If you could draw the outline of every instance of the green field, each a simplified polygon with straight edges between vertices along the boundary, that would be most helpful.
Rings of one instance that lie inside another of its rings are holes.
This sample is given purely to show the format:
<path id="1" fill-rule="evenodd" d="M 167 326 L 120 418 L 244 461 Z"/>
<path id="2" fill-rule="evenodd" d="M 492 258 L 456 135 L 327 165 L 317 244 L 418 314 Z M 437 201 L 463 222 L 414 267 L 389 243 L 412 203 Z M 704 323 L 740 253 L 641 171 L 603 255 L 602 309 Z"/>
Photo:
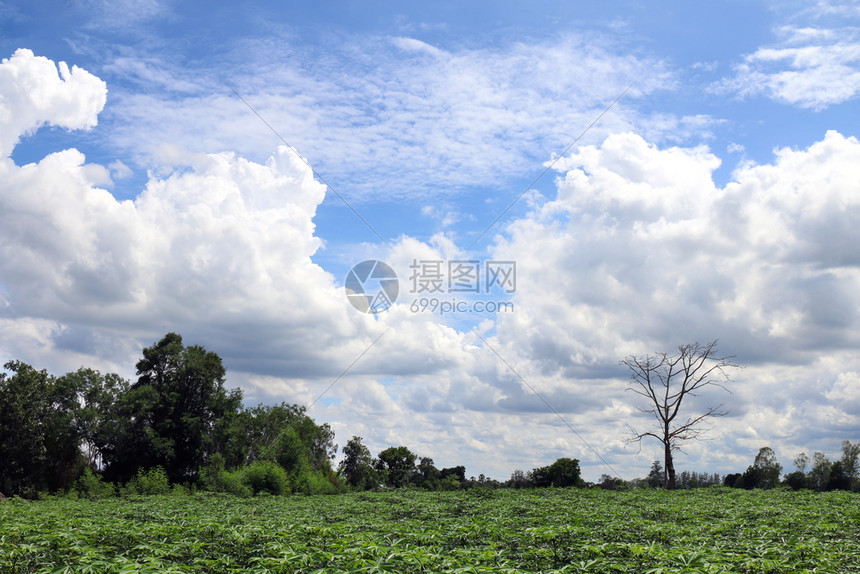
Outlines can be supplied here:
<path id="1" fill-rule="evenodd" d="M 845 492 L 761 491 L 710 488 L 686 491 L 641 490 L 624 492 L 572 489 L 437 492 L 400 491 L 307 497 L 303 496 L 242 498 L 208 494 L 76 500 L 58 498 L 42 501 L 8 500 L 0 503 L 0 573 L 39 572 L 467 572 L 715 573 L 860 572 L 860 495 Z"/>

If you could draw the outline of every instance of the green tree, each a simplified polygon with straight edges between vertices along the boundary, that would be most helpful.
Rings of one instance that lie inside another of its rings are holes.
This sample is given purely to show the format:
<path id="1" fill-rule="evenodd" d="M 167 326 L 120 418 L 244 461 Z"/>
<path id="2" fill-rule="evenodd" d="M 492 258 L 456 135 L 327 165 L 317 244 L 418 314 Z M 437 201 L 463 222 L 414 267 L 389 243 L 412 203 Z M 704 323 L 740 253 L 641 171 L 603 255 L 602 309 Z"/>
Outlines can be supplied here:
<path id="1" fill-rule="evenodd" d="M 521 470 L 515 470 L 511 475 L 510 479 L 507 481 L 506 486 L 516 488 L 530 488 L 533 486 L 531 482 L 527 476 L 527 473 Z"/>
<path id="2" fill-rule="evenodd" d="M 135 475 L 138 468 L 163 467 L 173 483 L 196 480 L 199 469 L 217 449 L 216 425 L 225 417 L 236 413 L 241 404 L 241 393 L 238 389 L 228 392 L 224 387 L 226 372 L 218 355 L 199 346 L 184 346 L 180 334 L 170 333 L 154 345 L 143 350 L 143 358 L 136 364 L 138 379 L 122 397 L 119 412 L 123 419 L 116 447 L 107 461 L 109 473 L 116 479 L 125 480 Z"/>
<path id="3" fill-rule="evenodd" d="M 642 357 L 629 356 L 620 363 L 628 368 L 632 384 L 628 389 L 647 399 L 645 408 L 639 409 L 657 419 L 652 431 L 640 432 L 631 427 L 629 442 L 641 443 L 645 437 L 653 437 L 662 443 L 664 451 L 664 462 L 666 473 L 665 488 L 672 489 L 677 487 L 673 458 L 674 452 L 680 449 L 680 443 L 688 440 L 697 439 L 707 430 L 703 425 L 707 419 L 727 415 L 721 405 L 707 408 L 704 412 L 685 418 L 681 417 L 681 408 L 685 398 L 695 396 L 706 387 L 715 386 L 727 390 L 723 385 L 730 381 L 728 370 L 739 366 L 731 362 L 731 357 L 717 355 L 717 340 L 705 345 L 696 343 L 679 346 L 677 354 L 659 353 Z"/>
<path id="4" fill-rule="evenodd" d="M 769 447 L 762 447 L 755 458 L 752 466 L 753 472 L 751 472 L 749 482 L 747 480 L 747 472 L 744 476 L 744 486 L 748 488 L 756 488 L 769 489 L 778 486 L 782 467 L 778 462 L 774 451 Z"/>
<path id="5" fill-rule="evenodd" d="M 438 487 L 440 472 L 435 466 L 432 458 L 428 457 L 421 457 L 417 467 L 417 472 L 415 476 L 417 484 L 424 487 L 435 491 Z"/>
<path id="6" fill-rule="evenodd" d="M 43 370 L 39 371 L 29 365 L 19 361 L 10 361 L 3 366 L 12 376 L 0 372 L 0 432 L 0 490 L 7 494 L 31 495 L 40 490 L 68 489 L 77 477 L 84 463 L 79 447 L 81 439 L 75 425 L 75 415 L 79 405 L 74 387 L 64 381 L 59 381 Z"/>
<path id="7" fill-rule="evenodd" d="M 847 476 L 842 460 L 833 463 L 831 469 L 830 475 L 828 479 L 827 490 L 851 490 L 851 479 Z"/>
<path id="8" fill-rule="evenodd" d="M 664 470 L 659 460 L 655 460 L 652 464 L 651 468 L 647 477 L 647 482 L 650 487 L 654 488 L 658 488 L 665 484 L 666 479 Z"/>
<path id="9" fill-rule="evenodd" d="M 559 458 L 549 466 L 549 472 L 551 479 L 552 485 L 556 487 L 566 487 L 579 485 L 580 477 L 580 469 L 578 460 L 569 458 Z"/>
<path id="10" fill-rule="evenodd" d="M 225 466 L 232 468 L 244 468 L 257 461 L 274 461 L 285 470 L 292 490 L 304 492 L 317 490 L 317 486 L 328 488 L 321 483 L 329 480 L 338 481 L 330 464 L 338 446 L 334 442 L 334 435 L 328 424 L 317 425 L 306 413 L 306 407 L 282 403 L 278 405 L 260 405 L 243 410 L 230 417 L 229 422 L 223 425 L 223 431 L 219 436 L 224 443 L 222 449 L 225 459 Z"/>
<path id="11" fill-rule="evenodd" d="M 860 477 L 860 443 L 852 444 L 849 440 L 842 441 L 842 456 L 841 460 L 842 466 L 842 470 L 849 483 L 851 489 L 857 489 L 860 484 L 858 484 Z"/>
<path id="12" fill-rule="evenodd" d="M 826 490 L 829 484 L 832 467 L 831 461 L 821 452 L 815 452 L 812 461 L 812 467 L 807 477 L 809 485 L 814 489 L 821 491 Z"/>
<path id="13" fill-rule="evenodd" d="M 793 461 L 794 464 L 797 471 L 805 475 L 807 466 L 808 466 L 810 461 L 808 456 L 802 451 Z"/>
<path id="14" fill-rule="evenodd" d="M 101 466 L 104 452 L 114 447 L 119 424 L 116 407 L 124 393 L 128 391 L 129 383 L 118 375 L 113 373 L 104 375 L 98 371 L 83 367 L 74 372 L 68 373 L 58 379 L 58 384 L 65 385 L 69 393 L 77 396 L 74 412 L 74 422 L 76 434 L 82 440 L 84 453 L 88 467 L 95 470 Z"/>
<path id="15" fill-rule="evenodd" d="M 802 489 L 807 487 L 807 480 L 806 475 L 802 472 L 798 471 L 794 471 L 785 476 L 784 483 L 792 489 L 797 490 Z"/>
<path id="16" fill-rule="evenodd" d="M 579 484 L 580 480 L 580 471 L 578 459 L 560 458 L 550 465 L 533 469 L 528 475 L 528 481 L 532 483 L 534 487 L 560 487 L 575 486 Z"/>
<path id="17" fill-rule="evenodd" d="M 416 455 L 403 445 L 396 447 L 390 447 L 382 451 L 378 455 L 377 469 L 385 474 L 386 485 L 394 487 L 403 487 L 410 483 L 412 476 L 416 472 L 415 465 Z"/>
<path id="18" fill-rule="evenodd" d="M 353 436 L 342 449 L 343 457 L 338 467 L 339 472 L 343 475 L 349 485 L 357 489 L 364 490 L 372 488 L 376 486 L 376 472 L 373 466 L 373 460 L 370 451 L 363 443 L 361 437 L 357 436 Z"/>
<path id="19" fill-rule="evenodd" d="M 548 465 L 542 467 L 538 467 L 531 470 L 528 475 L 529 481 L 537 488 L 544 488 L 552 486 L 552 476 Z"/>

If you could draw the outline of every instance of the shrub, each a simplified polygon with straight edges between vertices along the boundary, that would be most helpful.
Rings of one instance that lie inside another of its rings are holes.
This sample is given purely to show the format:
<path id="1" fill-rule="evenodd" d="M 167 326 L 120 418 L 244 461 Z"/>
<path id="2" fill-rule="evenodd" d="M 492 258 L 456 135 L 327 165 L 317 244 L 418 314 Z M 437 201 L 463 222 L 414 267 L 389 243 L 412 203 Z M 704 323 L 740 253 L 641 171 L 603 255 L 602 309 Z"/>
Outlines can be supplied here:
<path id="1" fill-rule="evenodd" d="M 289 490 L 286 473 L 283 468 L 276 463 L 269 461 L 257 461 L 245 469 L 243 476 L 242 481 L 252 492 L 255 495 L 261 492 L 266 492 L 277 495 L 288 493 Z"/>
<path id="2" fill-rule="evenodd" d="M 807 481 L 806 477 L 804 473 L 799 471 L 795 471 L 787 475 L 786 475 L 784 483 L 788 486 L 793 490 L 797 490 L 807 488 Z"/>
<path id="3" fill-rule="evenodd" d="M 142 494 L 146 495 L 167 494 L 170 490 L 170 484 L 166 472 L 163 467 L 158 466 L 147 470 L 139 469 L 137 475 L 128 482 L 124 490 L 125 494 Z"/>
<path id="4" fill-rule="evenodd" d="M 115 495 L 115 489 L 113 484 L 103 482 L 101 475 L 91 472 L 93 471 L 87 466 L 75 482 L 73 492 L 76 492 L 79 497 L 84 498 L 99 498 L 113 496 Z"/>
<path id="5" fill-rule="evenodd" d="M 227 492 L 229 489 L 229 475 L 225 470 L 225 463 L 224 458 L 220 453 L 216 453 L 211 457 L 208 465 L 201 468 L 199 473 L 201 486 L 205 490 L 215 492 Z"/>
<path id="6" fill-rule="evenodd" d="M 293 487 L 293 491 L 309 495 L 314 494 L 337 494 L 341 489 L 328 478 L 321 473 L 308 470 L 303 470 L 293 477 L 292 483 Z"/>

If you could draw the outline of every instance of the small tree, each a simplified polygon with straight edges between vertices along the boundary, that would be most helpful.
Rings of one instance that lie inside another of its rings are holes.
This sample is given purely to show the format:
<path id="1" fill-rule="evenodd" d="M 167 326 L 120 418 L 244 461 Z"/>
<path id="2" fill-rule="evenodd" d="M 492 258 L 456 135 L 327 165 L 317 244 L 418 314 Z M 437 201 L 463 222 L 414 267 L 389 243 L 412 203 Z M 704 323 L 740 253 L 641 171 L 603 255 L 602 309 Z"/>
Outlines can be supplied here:
<path id="1" fill-rule="evenodd" d="M 802 451 L 793 461 L 794 464 L 797 471 L 805 475 L 807 466 L 809 465 L 809 457 Z"/>
<path id="2" fill-rule="evenodd" d="M 831 470 L 827 486 L 827 490 L 851 490 L 851 480 L 846 474 L 842 461 L 840 460 L 832 464 Z"/>
<path id="3" fill-rule="evenodd" d="M 416 472 L 415 463 L 417 456 L 404 446 L 389 447 L 378 454 L 377 469 L 385 473 L 387 486 L 402 487 L 409 484 L 414 473 Z"/>
<path id="4" fill-rule="evenodd" d="M 842 466 L 842 470 L 852 489 L 858 486 L 858 475 L 860 475 L 860 443 L 853 443 L 845 439 L 842 444 L 842 456 L 841 460 Z"/>
<path id="5" fill-rule="evenodd" d="M 664 471 L 662 466 L 659 460 L 655 460 L 653 463 L 647 478 L 648 485 L 653 488 L 658 488 L 664 484 Z"/>
<path id="6" fill-rule="evenodd" d="M 630 427 L 632 435 L 628 442 L 641 443 L 642 439 L 650 436 L 660 441 L 664 448 L 664 488 L 676 489 L 676 480 L 673 453 L 680 450 L 680 443 L 693 439 L 698 439 L 707 429 L 702 427 L 707 418 L 725 416 L 728 412 L 722 410 L 722 405 L 708 408 L 705 412 L 685 419 L 679 418 L 683 401 L 687 396 L 696 396 L 704 387 L 715 386 L 727 390 L 723 384 L 731 380 L 727 372 L 731 368 L 740 368 L 727 356 L 717 356 L 717 340 L 705 345 L 695 343 L 678 346 L 678 354 L 658 353 L 641 357 L 630 356 L 619 363 L 629 368 L 632 385 L 627 389 L 647 399 L 648 407 L 639 410 L 653 416 L 657 422 L 653 431 L 639 432 Z"/>
<path id="7" fill-rule="evenodd" d="M 814 452 L 813 459 L 812 468 L 809 473 L 808 477 L 808 481 L 811 487 L 821 491 L 826 490 L 830 480 L 830 476 L 832 468 L 832 463 L 822 452 Z"/>
<path id="8" fill-rule="evenodd" d="M 339 463 L 339 470 L 350 486 L 359 489 L 367 489 L 375 486 L 376 472 L 373 466 L 373 460 L 370 451 L 362 442 L 362 438 L 357 436 L 353 436 L 342 449 L 344 456 L 343 460 Z"/>
<path id="9" fill-rule="evenodd" d="M 521 470 L 515 470 L 511 475 L 510 479 L 507 481 L 507 485 L 514 488 L 530 488 L 532 485 L 525 472 Z"/>
<path id="10" fill-rule="evenodd" d="M 573 459 L 564 457 L 558 459 L 548 467 L 553 486 L 558 487 L 562 487 L 577 486 L 580 480 L 580 469 L 578 459 Z"/>
<path id="11" fill-rule="evenodd" d="M 782 466 L 778 463 L 774 451 L 769 447 L 763 447 L 756 456 L 753 465 L 747 469 L 743 476 L 743 486 L 748 489 L 758 488 L 767 489 L 776 487 L 779 483 L 780 474 L 782 470 Z"/>

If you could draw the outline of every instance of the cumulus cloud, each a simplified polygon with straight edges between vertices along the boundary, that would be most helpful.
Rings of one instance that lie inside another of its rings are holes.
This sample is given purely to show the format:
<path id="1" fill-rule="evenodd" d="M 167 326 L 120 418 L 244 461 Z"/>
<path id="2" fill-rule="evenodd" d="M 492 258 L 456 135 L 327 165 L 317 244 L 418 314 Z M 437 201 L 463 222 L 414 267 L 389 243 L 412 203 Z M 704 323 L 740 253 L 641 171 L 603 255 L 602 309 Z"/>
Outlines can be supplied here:
<path id="1" fill-rule="evenodd" d="M 523 377 L 567 412 L 577 413 L 577 405 L 587 414 L 584 425 L 593 424 L 610 403 L 630 404 L 623 391 L 626 374 L 616 363 L 624 356 L 671 350 L 681 343 L 720 339 L 722 350 L 750 368 L 736 373 L 735 396 L 713 394 L 714 403 L 726 402 L 735 415 L 720 422 L 718 431 L 732 443 L 756 428 L 749 445 L 771 440 L 775 448 L 817 441 L 796 427 L 794 416 L 801 408 L 822 427 L 839 426 L 834 435 L 860 422 L 856 401 L 830 402 L 827 397 L 843 396 L 858 364 L 851 351 L 858 345 L 860 264 L 853 247 L 860 239 L 851 223 L 860 217 L 860 200 L 856 192 L 856 165 L 860 165 L 860 141 L 829 131 L 822 140 L 802 150 L 779 149 L 772 164 L 740 166 L 725 187 L 715 185 L 711 176 L 721 161 L 705 148 L 661 148 L 632 133 L 610 135 L 600 146 L 586 146 L 559 162 L 558 196 L 511 225 L 493 248 L 493 256 L 518 260 L 517 313 L 498 316 L 498 330 L 492 342 Z M 623 436 L 628 414 L 605 419 L 607 438 L 588 433 L 604 449 L 611 450 L 611 437 Z M 825 388 L 809 393 L 809 380 L 820 380 Z M 817 405 L 825 403 L 831 411 L 825 416 Z"/>
<path id="2" fill-rule="evenodd" d="M 105 106 L 107 91 L 106 83 L 76 65 L 69 68 L 65 61 L 57 64 L 46 58 L 35 56 L 31 50 L 19 49 L 9 58 L 4 58 L 0 64 L 0 125 L 4 126 L 0 134 L 0 157 L 8 157 L 21 137 L 32 133 L 43 125 L 52 125 L 72 129 L 87 129 L 96 125 L 98 115 Z"/>
<path id="3" fill-rule="evenodd" d="M 336 365 L 350 356 L 350 337 L 363 329 L 346 314 L 345 301 L 331 276 L 309 260 L 321 243 L 314 233 L 313 217 L 325 194 L 325 186 L 315 181 L 308 165 L 288 149 L 281 147 L 264 163 L 256 163 L 231 154 L 187 154 L 168 176 L 152 178 L 135 200 L 119 201 L 99 186 L 111 181 L 107 168 L 87 163 L 85 156 L 74 148 L 51 154 L 38 162 L 18 167 L 8 157 L 18 136 L 47 123 L 72 128 L 90 128 L 104 103 L 105 84 L 80 68 L 56 67 L 51 61 L 22 49 L 0 66 L 2 85 L 4 158 L 0 159 L 0 288 L 7 331 L 18 324 L 37 348 L 74 348 L 100 330 L 125 331 L 126 338 L 151 337 L 170 328 L 193 334 L 207 331 L 222 342 L 263 340 L 259 356 L 230 357 L 235 367 L 257 373 L 312 371 L 322 364 Z M 312 359 L 331 352 L 335 355 L 324 361 Z M 118 162 L 113 169 L 122 176 L 125 167 Z M 332 349 L 347 347 L 342 358 Z"/>
<path id="4" fill-rule="evenodd" d="M 706 147 L 661 146 L 631 132 L 615 133 L 556 162 L 557 194 L 533 200 L 528 215 L 499 230 L 488 254 L 498 260 L 517 260 L 516 311 L 485 320 L 479 327 L 483 340 L 470 330 L 435 316 L 413 313 L 403 301 L 378 318 L 359 313 L 349 306 L 340 283 L 311 259 L 321 246 L 313 217 L 325 197 L 325 187 L 290 149 L 279 147 L 263 162 L 230 152 L 202 153 L 178 143 L 161 147 L 164 170 L 154 173 L 134 200 L 119 201 L 101 187 L 110 173 L 73 148 L 49 155 L 39 162 L 17 167 L 8 156 L 19 135 L 49 121 L 66 126 L 89 127 L 104 102 L 99 79 L 65 85 L 68 92 L 39 109 L 14 78 L 51 86 L 58 68 L 21 51 L 4 63 L 12 85 L 3 84 L 3 94 L 17 94 L 15 114 L 2 116 L 15 135 L 0 161 L 0 355 L 28 359 L 39 367 L 71 371 L 81 365 L 128 372 L 141 346 L 173 329 L 225 357 L 232 385 L 241 384 L 252 400 L 312 403 L 358 357 L 362 358 L 314 407 L 313 415 L 331 423 L 341 439 L 363 435 L 375 451 L 393 444 L 405 444 L 448 465 L 483 465 L 478 471 L 502 477 L 515 468 L 532 468 L 559 456 L 577 456 L 596 475 L 606 471 L 598 457 L 534 395 L 535 390 L 627 478 L 648 466 L 657 449 L 647 447 L 632 461 L 623 444 L 626 425 L 637 416 L 617 361 L 629 354 L 670 351 L 676 344 L 720 338 L 722 349 L 750 367 L 737 375 L 734 395 L 717 397 L 733 414 L 715 429 L 730 448 L 717 443 L 691 445 L 689 460 L 726 472 L 746 466 L 761 443 L 769 443 L 784 457 L 793 449 L 818 450 L 860 425 L 854 382 L 860 365 L 852 354 L 860 341 L 856 165 L 860 165 L 860 142 L 833 131 L 805 149 L 780 149 L 771 164 L 741 164 L 727 185 L 717 186 L 711 177 L 722 161 Z M 426 243 L 404 235 L 394 242 L 385 257 L 405 278 L 413 258 L 445 260 L 465 256 L 451 236 L 439 234 Z M 790 422 L 800 415 L 818 434 L 799 430 Z M 8 61 L 31 74 L 10 75 Z M 734 445 L 751 450 L 745 460 Z"/>

